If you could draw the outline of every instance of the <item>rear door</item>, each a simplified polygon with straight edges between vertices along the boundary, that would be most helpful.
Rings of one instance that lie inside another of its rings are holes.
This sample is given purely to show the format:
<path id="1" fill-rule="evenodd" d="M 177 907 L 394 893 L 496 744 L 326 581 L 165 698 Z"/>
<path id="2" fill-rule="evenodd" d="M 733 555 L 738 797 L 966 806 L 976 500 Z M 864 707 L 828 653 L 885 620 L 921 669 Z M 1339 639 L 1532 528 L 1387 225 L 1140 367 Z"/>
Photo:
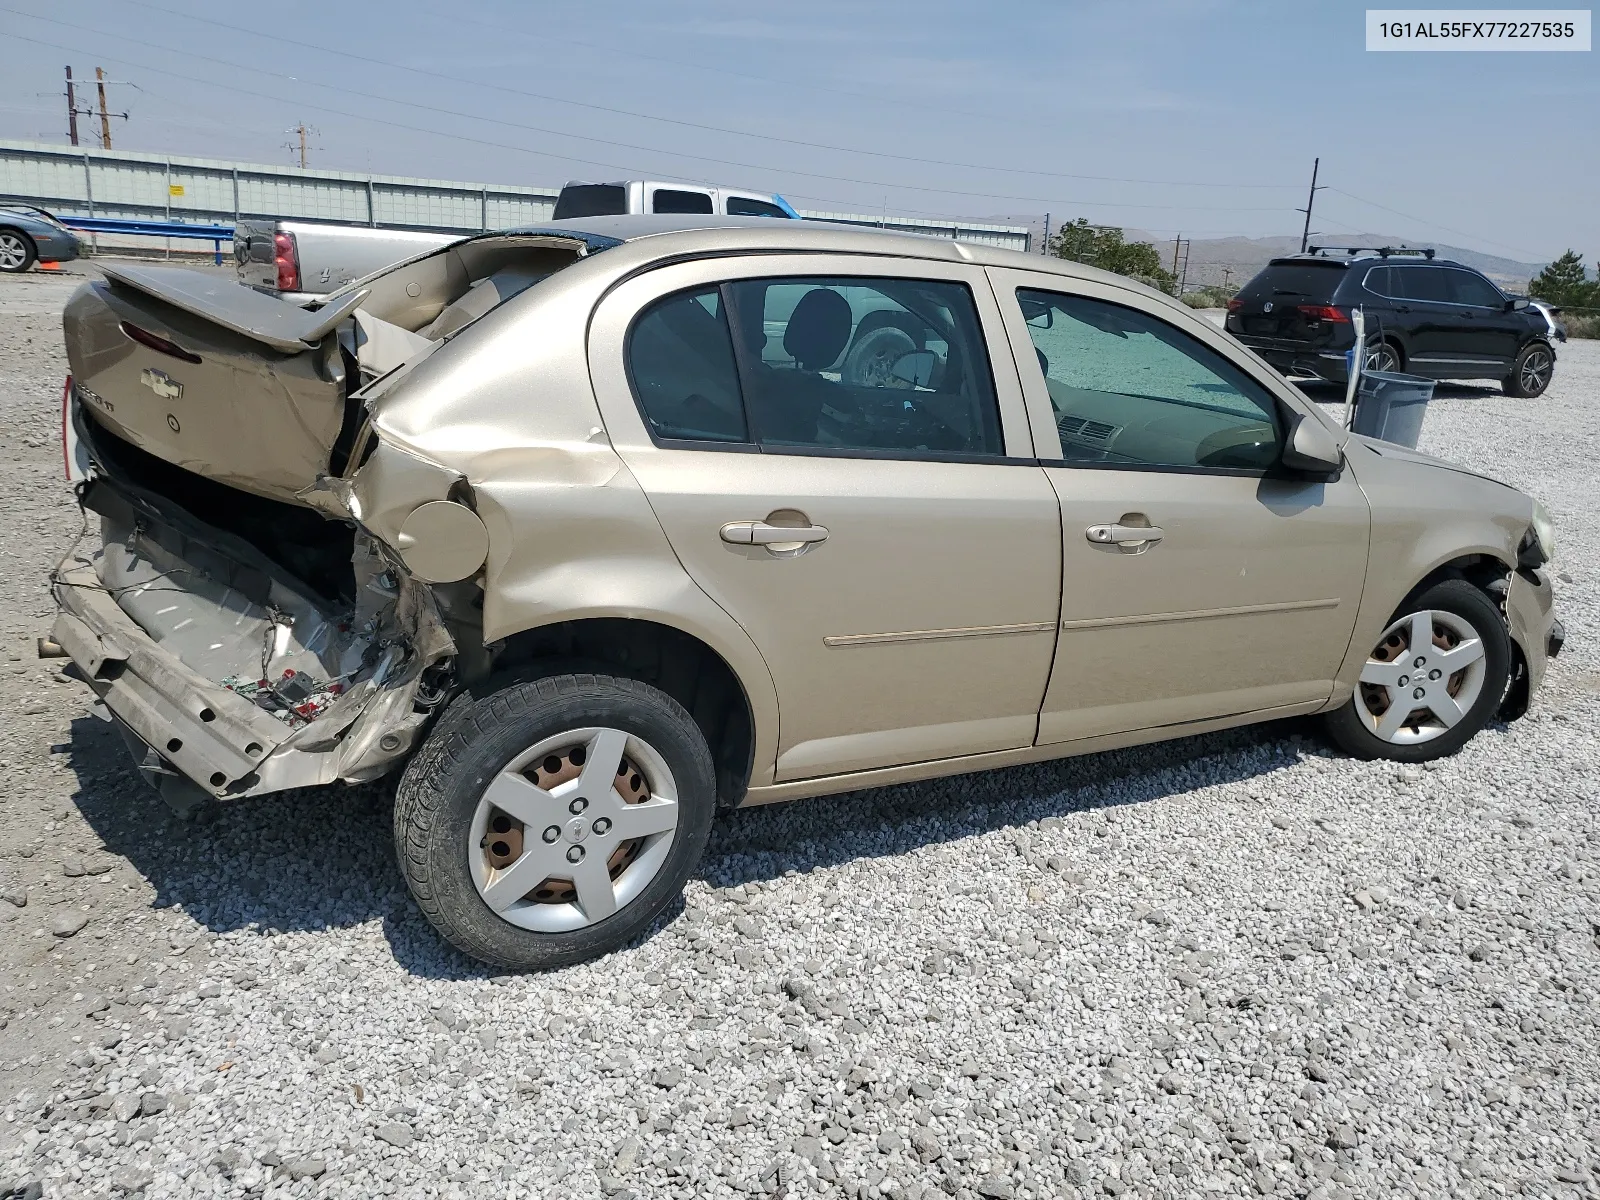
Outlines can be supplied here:
<path id="1" fill-rule="evenodd" d="M 1458 347 L 1463 326 L 1469 327 L 1470 315 L 1464 318 L 1453 299 L 1444 268 L 1402 263 L 1390 265 L 1390 277 L 1399 288 L 1394 310 L 1407 336 L 1407 371 L 1428 377 L 1447 378 L 1461 365 Z"/>
<path id="2" fill-rule="evenodd" d="M 1060 583 L 1060 508 L 1036 461 L 1010 356 L 991 362 L 989 343 L 1007 344 L 982 269 L 964 265 L 859 256 L 785 255 L 687 263 L 662 268 L 620 285 L 598 308 L 591 328 L 590 365 L 608 436 L 645 491 L 686 571 L 751 635 L 773 675 L 782 716 L 775 770 L 779 781 L 1031 746 L 1054 645 Z"/>

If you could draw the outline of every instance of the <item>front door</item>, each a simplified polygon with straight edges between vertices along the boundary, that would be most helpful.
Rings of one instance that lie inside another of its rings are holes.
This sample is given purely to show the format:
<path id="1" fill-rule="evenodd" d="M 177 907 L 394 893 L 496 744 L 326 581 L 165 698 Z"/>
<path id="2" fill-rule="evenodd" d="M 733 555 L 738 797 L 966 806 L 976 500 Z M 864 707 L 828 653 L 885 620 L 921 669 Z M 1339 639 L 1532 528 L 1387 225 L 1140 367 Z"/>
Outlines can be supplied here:
<path id="1" fill-rule="evenodd" d="M 745 627 L 771 669 L 781 710 L 775 778 L 782 781 L 1031 745 L 1054 647 L 1061 571 L 1059 509 L 1050 484 L 1034 457 L 1026 416 L 997 308 L 980 268 L 839 256 L 788 255 L 686 264 L 661 269 L 621 286 L 599 308 L 591 334 L 591 367 L 608 436 L 649 497 L 671 543 L 693 581 Z M 990 339 L 1002 347 L 1001 361 L 991 364 Z"/>
<path id="2" fill-rule="evenodd" d="M 1039 724 L 1041 744 L 1286 708 L 1327 699 L 1350 639 L 1364 579 L 1369 529 L 1368 504 L 1352 476 L 1322 483 L 1291 477 L 1277 466 L 1288 407 L 1228 353 L 1223 336 L 1125 288 L 1016 271 L 994 271 L 1043 456 L 1052 431 L 1061 445 L 1048 472 L 1062 508 L 1063 596 L 1059 645 Z"/>

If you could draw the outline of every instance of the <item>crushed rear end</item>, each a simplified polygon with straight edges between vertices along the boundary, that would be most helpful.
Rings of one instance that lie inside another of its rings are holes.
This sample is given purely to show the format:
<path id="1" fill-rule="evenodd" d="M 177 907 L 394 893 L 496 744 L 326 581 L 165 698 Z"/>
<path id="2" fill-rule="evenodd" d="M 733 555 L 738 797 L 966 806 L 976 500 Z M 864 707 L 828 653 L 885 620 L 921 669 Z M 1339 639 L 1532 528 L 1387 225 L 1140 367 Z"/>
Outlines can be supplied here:
<path id="1" fill-rule="evenodd" d="M 64 400 L 64 437 L 87 530 L 51 576 L 59 611 L 50 636 L 98 697 L 97 712 L 119 725 L 142 769 L 175 807 L 381 775 L 403 761 L 452 687 L 459 636 L 475 634 L 478 569 L 488 545 L 464 479 L 382 442 L 366 416 L 372 385 L 401 377 L 474 319 L 594 248 L 563 237 L 487 238 L 477 250 L 452 247 L 365 281 L 313 311 L 189 271 L 124 267 L 80 288 L 63 314 L 71 376 Z M 385 540 L 362 524 L 363 510 L 400 518 Z"/>

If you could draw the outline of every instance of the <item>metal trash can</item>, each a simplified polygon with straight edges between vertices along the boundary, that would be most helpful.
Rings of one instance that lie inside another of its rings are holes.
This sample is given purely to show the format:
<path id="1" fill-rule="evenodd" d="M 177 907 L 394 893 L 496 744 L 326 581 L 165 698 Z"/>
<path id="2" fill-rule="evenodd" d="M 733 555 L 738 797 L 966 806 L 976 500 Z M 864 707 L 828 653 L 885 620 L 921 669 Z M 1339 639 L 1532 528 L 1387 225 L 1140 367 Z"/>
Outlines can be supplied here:
<path id="1" fill-rule="evenodd" d="M 1427 406 L 1434 392 L 1435 381 L 1405 373 L 1363 371 L 1359 378 L 1351 425 L 1355 433 L 1415 449 L 1418 442 Z"/>

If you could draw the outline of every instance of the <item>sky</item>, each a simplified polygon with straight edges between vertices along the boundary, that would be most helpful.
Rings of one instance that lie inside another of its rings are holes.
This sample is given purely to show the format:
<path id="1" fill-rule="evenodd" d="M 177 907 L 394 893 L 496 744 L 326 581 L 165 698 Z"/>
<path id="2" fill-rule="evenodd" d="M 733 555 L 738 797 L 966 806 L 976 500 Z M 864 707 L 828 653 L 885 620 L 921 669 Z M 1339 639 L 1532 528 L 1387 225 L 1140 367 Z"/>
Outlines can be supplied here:
<path id="1" fill-rule="evenodd" d="M 0 83 L 0 137 L 66 143 L 63 64 L 81 79 L 100 64 L 110 76 L 115 148 L 279 164 L 296 161 L 294 126 L 309 125 L 310 166 L 442 179 L 554 186 L 571 179 L 647 177 L 706 181 L 780 192 L 799 208 L 911 215 L 1045 214 L 1198 237 L 1300 234 L 1313 157 L 1322 161 L 1312 226 L 1324 239 L 1371 229 L 1539 262 L 1576 247 L 1592 265 L 1600 252 L 1600 60 L 1592 53 L 1367 53 L 1363 5 L 1336 0 L 1058 0 L 1054 2 L 862 0 L 541 3 L 492 0 L 198 4 L 191 0 L 79 0 L 71 6 L 0 0 L 0 43 L 11 47 Z"/>

